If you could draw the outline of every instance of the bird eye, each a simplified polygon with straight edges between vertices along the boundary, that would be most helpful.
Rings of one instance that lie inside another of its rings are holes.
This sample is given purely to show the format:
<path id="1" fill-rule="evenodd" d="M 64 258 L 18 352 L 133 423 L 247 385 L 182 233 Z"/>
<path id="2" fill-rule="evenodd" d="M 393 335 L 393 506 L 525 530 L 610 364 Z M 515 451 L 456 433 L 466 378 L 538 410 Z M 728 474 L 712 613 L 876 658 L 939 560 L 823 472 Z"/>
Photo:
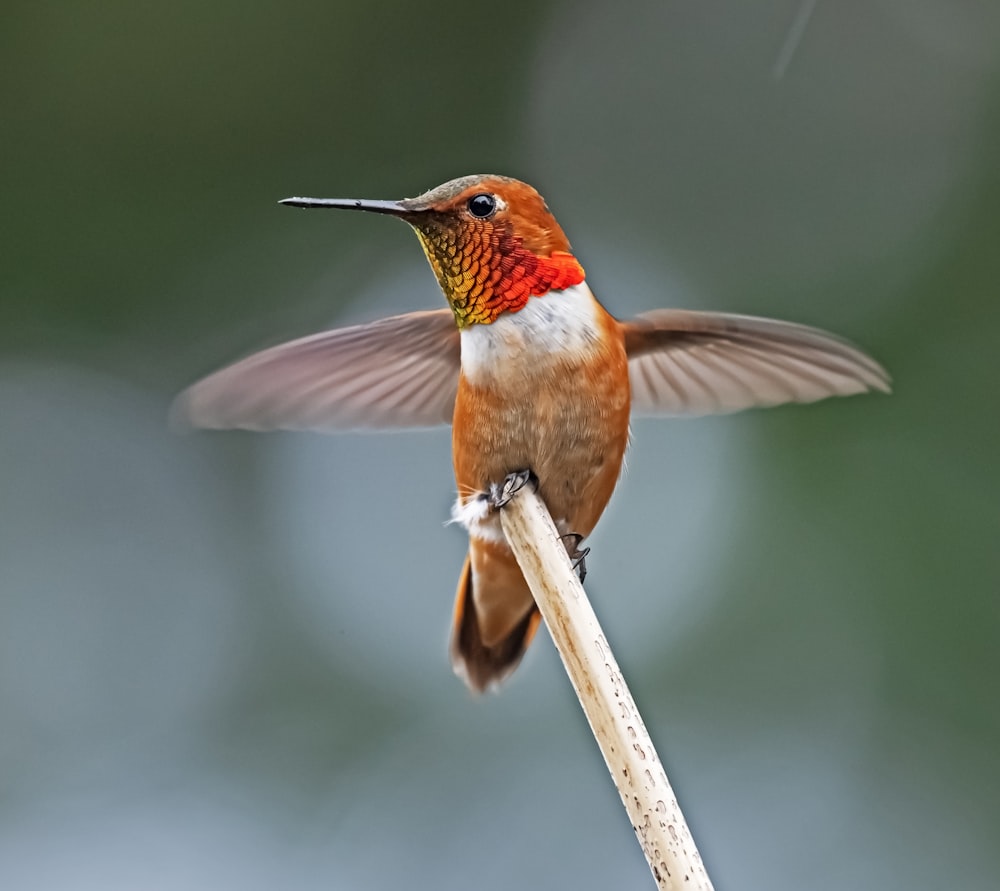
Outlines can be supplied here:
<path id="1" fill-rule="evenodd" d="M 496 199 L 493 195 L 485 193 L 480 193 L 470 198 L 467 203 L 468 209 L 472 216 L 481 219 L 486 219 L 493 215 L 497 208 L 497 203 Z"/>

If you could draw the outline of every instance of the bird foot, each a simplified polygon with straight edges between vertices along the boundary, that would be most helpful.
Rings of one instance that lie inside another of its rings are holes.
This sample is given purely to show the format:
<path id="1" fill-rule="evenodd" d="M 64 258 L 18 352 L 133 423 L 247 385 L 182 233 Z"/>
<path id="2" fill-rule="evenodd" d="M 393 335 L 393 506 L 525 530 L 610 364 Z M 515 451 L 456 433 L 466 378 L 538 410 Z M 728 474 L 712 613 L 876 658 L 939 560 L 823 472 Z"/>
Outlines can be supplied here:
<path id="1" fill-rule="evenodd" d="M 491 484 L 488 496 L 488 502 L 493 509 L 499 510 L 506 506 L 517 492 L 530 482 L 537 491 L 538 481 L 534 474 L 529 469 L 525 469 L 508 474 L 502 484 Z"/>
<path id="2" fill-rule="evenodd" d="M 569 533 L 559 537 L 564 543 L 573 568 L 577 572 L 580 583 L 583 583 L 587 575 L 586 558 L 589 554 L 591 549 L 587 547 L 581 550 L 579 546 L 583 540 L 583 536 L 577 533 Z"/>

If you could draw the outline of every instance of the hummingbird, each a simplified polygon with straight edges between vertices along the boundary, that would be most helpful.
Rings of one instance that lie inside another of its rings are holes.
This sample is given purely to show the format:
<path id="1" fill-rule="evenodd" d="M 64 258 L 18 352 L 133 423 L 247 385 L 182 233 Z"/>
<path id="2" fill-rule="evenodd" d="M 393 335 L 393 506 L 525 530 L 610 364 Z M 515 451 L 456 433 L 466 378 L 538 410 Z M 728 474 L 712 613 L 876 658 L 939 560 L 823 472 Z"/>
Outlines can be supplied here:
<path id="1" fill-rule="evenodd" d="M 418 428 L 451 423 L 454 472 L 458 494 L 451 516 L 467 530 L 470 544 L 457 587 L 450 646 L 453 668 L 474 692 L 495 687 L 518 666 L 538 627 L 541 615 L 501 529 L 498 511 L 513 481 L 531 477 L 574 559 L 583 560 L 579 544 L 594 529 L 621 475 L 633 415 L 701 415 L 891 389 L 884 367 L 846 340 L 810 326 L 752 316 L 676 309 L 658 309 L 622 322 L 597 301 L 567 238 L 541 195 L 527 183 L 499 175 L 473 175 L 454 179 L 413 198 L 398 200 L 288 198 L 279 203 L 296 207 L 352 210 L 398 217 L 414 229 L 447 302 L 447 308 L 415 312 L 315 334 L 256 353 L 201 380 L 179 397 L 178 411 L 191 425 L 205 428 L 359 430 Z"/>

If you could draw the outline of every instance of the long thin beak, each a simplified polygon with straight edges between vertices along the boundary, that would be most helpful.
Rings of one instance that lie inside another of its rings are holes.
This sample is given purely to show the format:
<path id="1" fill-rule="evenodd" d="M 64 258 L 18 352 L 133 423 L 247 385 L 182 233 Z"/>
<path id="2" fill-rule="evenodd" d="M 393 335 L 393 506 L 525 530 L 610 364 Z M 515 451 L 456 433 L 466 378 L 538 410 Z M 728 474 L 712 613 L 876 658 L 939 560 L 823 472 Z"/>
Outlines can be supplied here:
<path id="1" fill-rule="evenodd" d="M 405 207 L 402 203 L 395 201 L 352 199 L 326 199 L 302 197 L 289 197 L 278 202 L 283 205 L 306 208 L 329 208 L 368 211 L 369 212 L 399 216 L 405 216 L 413 213 L 412 208 Z"/>

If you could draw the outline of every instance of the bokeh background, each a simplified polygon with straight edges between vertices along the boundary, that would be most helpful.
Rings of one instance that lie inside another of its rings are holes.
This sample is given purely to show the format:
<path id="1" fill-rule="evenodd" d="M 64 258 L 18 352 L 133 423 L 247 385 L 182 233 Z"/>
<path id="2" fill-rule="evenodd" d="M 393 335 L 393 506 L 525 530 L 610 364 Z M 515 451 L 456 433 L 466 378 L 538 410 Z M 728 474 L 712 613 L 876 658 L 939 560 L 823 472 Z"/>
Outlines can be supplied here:
<path id="1" fill-rule="evenodd" d="M 165 424 L 172 396 L 203 373 L 262 346 L 324 327 L 442 303 L 413 234 L 387 218 L 295 212 L 274 203 L 289 194 L 403 198 L 460 174 L 501 171 L 539 185 L 573 241 L 595 291 L 616 315 L 669 305 L 765 314 L 827 327 L 862 343 L 894 373 L 896 393 L 696 421 L 637 422 L 627 476 L 593 540 L 588 585 L 719 889 L 996 888 L 1000 863 L 1000 416 L 997 396 L 1000 254 L 1000 9 L 994 0 L 739 3 L 451 2 L 76 3 L 8 0 L 0 17 L 0 145 L 4 227 L 0 271 L 0 889 L 127 889 L 650 888 L 647 868 L 546 634 L 500 694 L 474 699 L 450 673 L 444 647 L 464 537 L 444 524 L 453 496 L 448 431 L 378 436 L 175 434 Z"/>

